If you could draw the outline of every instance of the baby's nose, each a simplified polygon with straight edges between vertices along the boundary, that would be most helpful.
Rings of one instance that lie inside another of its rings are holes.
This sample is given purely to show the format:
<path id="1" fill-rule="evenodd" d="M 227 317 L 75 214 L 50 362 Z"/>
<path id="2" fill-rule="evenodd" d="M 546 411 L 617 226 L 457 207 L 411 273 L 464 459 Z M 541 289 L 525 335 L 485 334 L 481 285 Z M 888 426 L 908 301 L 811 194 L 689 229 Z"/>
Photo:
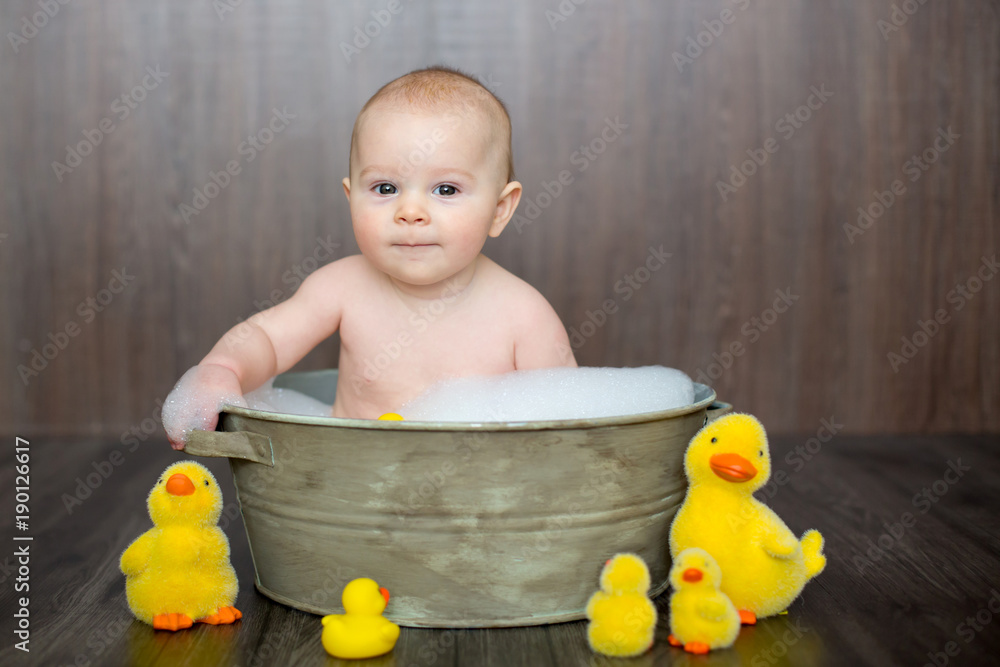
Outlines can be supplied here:
<path id="1" fill-rule="evenodd" d="M 397 222 L 407 224 L 416 224 L 425 223 L 430 219 L 425 207 L 414 197 L 409 197 L 400 201 L 395 218 Z"/>

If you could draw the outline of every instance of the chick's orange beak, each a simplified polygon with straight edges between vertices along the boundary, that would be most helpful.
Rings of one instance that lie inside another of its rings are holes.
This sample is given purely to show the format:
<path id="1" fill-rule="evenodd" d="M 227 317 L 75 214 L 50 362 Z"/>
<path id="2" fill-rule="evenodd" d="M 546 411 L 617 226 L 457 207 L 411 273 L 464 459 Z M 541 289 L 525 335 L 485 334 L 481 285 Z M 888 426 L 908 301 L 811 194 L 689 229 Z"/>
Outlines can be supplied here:
<path id="1" fill-rule="evenodd" d="M 712 455 L 709 462 L 712 470 L 716 475 L 725 480 L 731 482 L 740 483 L 748 481 L 754 478 L 757 474 L 757 470 L 748 460 L 737 454 L 730 453 Z"/>
<path id="2" fill-rule="evenodd" d="M 176 473 L 169 478 L 166 484 L 166 488 L 167 492 L 173 495 L 182 496 L 190 495 L 194 493 L 195 487 L 191 480 L 185 475 L 180 473 Z"/>
<path id="3" fill-rule="evenodd" d="M 390 598 L 390 594 L 388 590 L 384 587 L 380 587 L 379 590 L 380 593 L 385 600 L 387 605 L 388 603 Z"/>
<path id="4" fill-rule="evenodd" d="M 695 568 L 686 568 L 682 574 L 682 579 L 687 582 L 694 583 L 701 581 L 703 575 L 701 571 Z"/>

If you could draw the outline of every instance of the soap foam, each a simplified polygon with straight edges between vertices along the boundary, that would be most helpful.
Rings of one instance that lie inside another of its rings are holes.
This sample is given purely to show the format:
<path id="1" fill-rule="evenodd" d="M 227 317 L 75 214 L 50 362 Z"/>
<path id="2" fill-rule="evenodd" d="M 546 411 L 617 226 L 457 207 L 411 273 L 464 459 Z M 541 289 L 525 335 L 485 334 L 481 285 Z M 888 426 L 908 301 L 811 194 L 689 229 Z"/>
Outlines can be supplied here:
<path id="1" fill-rule="evenodd" d="M 612 368 L 608 367 L 552 368 L 518 371 L 492 376 L 473 376 L 449 380 L 433 385 L 420 396 L 397 410 L 408 421 L 508 422 L 609 417 L 659 411 L 688 405 L 694 402 L 694 387 L 689 377 L 681 371 L 660 366 L 648 366 L 636 368 Z"/>
<path id="2" fill-rule="evenodd" d="M 273 387 L 273 377 L 262 386 L 244 396 L 249 408 L 268 412 L 321 417 L 331 417 L 332 406 L 324 403 L 303 393 L 290 389 Z"/>

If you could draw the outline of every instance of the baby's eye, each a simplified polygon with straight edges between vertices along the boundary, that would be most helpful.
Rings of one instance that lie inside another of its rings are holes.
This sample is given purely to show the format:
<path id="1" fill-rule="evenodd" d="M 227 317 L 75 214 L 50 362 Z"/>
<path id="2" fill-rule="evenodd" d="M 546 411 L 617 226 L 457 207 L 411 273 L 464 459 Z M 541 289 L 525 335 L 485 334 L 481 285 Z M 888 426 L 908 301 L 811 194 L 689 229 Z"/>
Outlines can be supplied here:
<path id="1" fill-rule="evenodd" d="M 377 194 L 384 195 L 390 195 L 396 193 L 396 188 L 394 185 L 387 183 L 382 183 L 375 186 L 375 190 Z"/>
<path id="2" fill-rule="evenodd" d="M 717 442 L 717 438 L 712 437 L 714 438 L 711 439 L 711 443 L 715 443 Z"/>
<path id="3" fill-rule="evenodd" d="M 206 486 L 209 486 L 209 481 L 206 479 L 204 482 L 205 487 Z"/>
<path id="4" fill-rule="evenodd" d="M 457 194 L 457 189 L 455 186 L 448 184 L 442 184 L 435 189 L 434 192 L 442 196 L 452 196 Z"/>

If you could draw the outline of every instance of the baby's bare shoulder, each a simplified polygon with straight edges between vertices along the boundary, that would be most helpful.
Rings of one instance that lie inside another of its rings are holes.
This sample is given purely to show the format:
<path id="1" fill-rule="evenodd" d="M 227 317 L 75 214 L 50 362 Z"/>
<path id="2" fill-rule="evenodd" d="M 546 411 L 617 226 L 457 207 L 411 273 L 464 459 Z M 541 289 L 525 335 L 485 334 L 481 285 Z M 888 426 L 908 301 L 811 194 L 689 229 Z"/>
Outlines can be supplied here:
<path id="1" fill-rule="evenodd" d="M 305 279 L 299 291 L 308 292 L 327 292 L 331 289 L 342 288 L 347 285 L 355 289 L 373 281 L 372 268 L 366 259 L 361 255 L 352 255 L 327 264 L 317 269 Z"/>
<path id="2" fill-rule="evenodd" d="M 542 315 L 548 316 L 555 314 L 550 304 L 540 292 L 528 282 L 508 271 L 483 255 L 484 265 L 489 275 L 491 297 L 494 302 L 500 304 L 511 314 L 532 319 Z"/>

